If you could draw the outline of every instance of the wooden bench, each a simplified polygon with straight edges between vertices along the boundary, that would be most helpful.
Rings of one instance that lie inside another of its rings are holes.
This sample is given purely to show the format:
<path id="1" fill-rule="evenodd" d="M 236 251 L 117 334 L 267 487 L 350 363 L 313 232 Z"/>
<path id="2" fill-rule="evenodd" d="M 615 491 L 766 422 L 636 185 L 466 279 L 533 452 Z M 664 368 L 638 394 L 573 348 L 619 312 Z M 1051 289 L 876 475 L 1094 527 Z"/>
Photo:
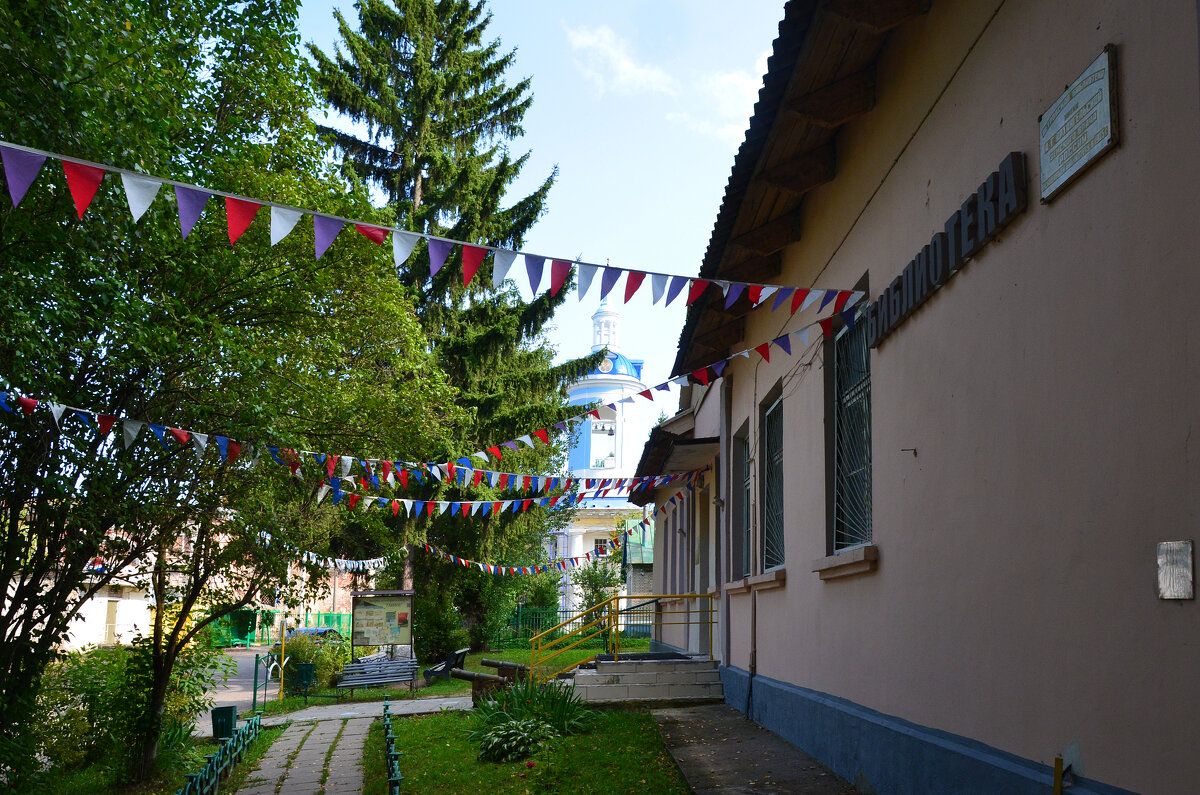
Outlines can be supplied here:
<path id="1" fill-rule="evenodd" d="M 365 662 L 357 661 L 344 667 L 337 683 L 337 689 L 349 689 L 352 693 L 355 688 L 373 687 L 400 682 L 409 682 L 410 689 L 415 689 L 415 681 L 418 669 L 417 661 L 412 659 L 391 660 L 384 659 Z"/>
<path id="2" fill-rule="evenodd" d="M 451 676 L 451 671 L 456 668 L 461 669 L 465 663 L 465 658 L 470 648 L 463 648 L 450 653 L 444 662 L 429 668 L 424 671 L 424 678 L 427 684 L 431 684 L 434 678 L 441 677 L 449 680 Z"/>

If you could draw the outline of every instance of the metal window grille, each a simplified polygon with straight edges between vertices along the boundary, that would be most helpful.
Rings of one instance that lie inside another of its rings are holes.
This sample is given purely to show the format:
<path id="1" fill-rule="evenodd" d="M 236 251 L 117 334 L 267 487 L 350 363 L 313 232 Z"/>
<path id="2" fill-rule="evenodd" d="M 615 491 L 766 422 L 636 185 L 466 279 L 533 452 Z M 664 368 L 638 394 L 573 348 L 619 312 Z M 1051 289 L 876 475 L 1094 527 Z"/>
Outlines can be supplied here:
<path id="1" fill-rule="evenodd" d="M 751 558 L 751 529 L 752 492 L 750 451 L 748 439 L 742 438 L 737 440 L 740 458 L 742 482 L 741 507 L 741 525 L 739 542 L 741 546 L 741 556 L 739 561 L 741 568 L 738 576 L 746 576 L 750 573 L 749 569 Z"/>
<path id="2" fill-rule="evenodd" d="M 762 426 L 762 543 L 763 569 L 767 570 L 784 564 L 783 458 L 782 431 L 782 399 L 780 398 L 764 411 Z"/>
<path id="3" fill-rule="evenodd" d="M 854 328 L 843 332 L 834 342 L 835 403 L 834 408 L 835 439 L 834 518 L 833 551 L 868 543 L 872 538 L 871 459 L 871 392 L 869 360 L 865 323 L 858 323 Z"/>

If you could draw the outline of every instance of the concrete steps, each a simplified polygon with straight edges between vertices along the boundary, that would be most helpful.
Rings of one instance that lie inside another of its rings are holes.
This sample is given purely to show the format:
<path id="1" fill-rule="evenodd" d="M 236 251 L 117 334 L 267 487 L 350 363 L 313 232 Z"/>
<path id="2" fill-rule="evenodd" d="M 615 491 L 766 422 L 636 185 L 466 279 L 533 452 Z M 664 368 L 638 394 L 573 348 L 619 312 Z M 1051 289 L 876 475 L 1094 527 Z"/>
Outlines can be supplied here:
<path id="1" fill-rule="evenodd" d="M 586 701 L 596 703 L 663 703 L 667 704 L 692 703 L 723 700 L 723 689 L 715 661 L 706 659 L 686 660 L 598 661 L 594 670 L 584 669 L 576 671 L 574 681 L 576 692 Z"/>

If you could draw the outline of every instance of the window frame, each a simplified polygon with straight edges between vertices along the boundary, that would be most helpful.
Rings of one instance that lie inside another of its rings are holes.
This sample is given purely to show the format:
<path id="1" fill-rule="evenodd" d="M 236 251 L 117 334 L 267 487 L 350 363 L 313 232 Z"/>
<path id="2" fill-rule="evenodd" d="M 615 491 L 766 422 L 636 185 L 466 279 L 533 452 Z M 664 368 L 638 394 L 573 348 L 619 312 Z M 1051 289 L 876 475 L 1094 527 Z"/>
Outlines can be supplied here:
<path id="1" fill-rule="evenodd" d="M 784 407 L 781 384 L 777 384 L 760 405 L 758 458 L 759 488 L 758 512 L 759 526 L 759 549 L 757 560 L 762 573 L 782 568 L 786 565 L 785 524 L 786 513 L 784 506 L 786 483 L 783 436 L 784 420 Z M 772 416 L 777 416 L 777 421 L 772 426 Z M 776 445 L 775 449 L 770 448 L 773 441 Z"/>

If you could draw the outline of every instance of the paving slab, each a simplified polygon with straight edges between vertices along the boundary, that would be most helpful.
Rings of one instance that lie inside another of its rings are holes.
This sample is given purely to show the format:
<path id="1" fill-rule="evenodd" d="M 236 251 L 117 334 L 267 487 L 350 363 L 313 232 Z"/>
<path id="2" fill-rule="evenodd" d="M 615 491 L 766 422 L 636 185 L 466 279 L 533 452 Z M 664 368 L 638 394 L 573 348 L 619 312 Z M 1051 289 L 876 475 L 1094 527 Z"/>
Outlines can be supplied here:
<path id="1" fill-rule="evenodd" d="M 726 704 L 703 705 L 651 710 L 665 743 L 695 795 L 738 793 L 753 795 L 760 793 L 795 793 L 799 795 L 847 795 L 858 792 L 854 787 L 819 764 L 816 760 L 782 738 L 750 721 L 741 713 Z"/>

